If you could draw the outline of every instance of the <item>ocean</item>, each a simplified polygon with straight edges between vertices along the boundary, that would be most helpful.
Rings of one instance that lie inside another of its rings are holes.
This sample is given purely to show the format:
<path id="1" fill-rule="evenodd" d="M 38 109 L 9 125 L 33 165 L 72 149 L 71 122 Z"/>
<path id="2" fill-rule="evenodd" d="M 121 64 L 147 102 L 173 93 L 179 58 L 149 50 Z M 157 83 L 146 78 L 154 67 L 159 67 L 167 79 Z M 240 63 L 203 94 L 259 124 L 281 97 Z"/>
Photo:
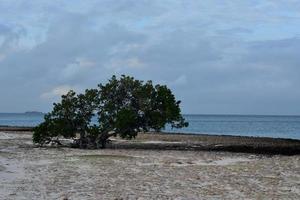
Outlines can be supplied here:
<path id="1" fill-rule="evenodd" d="M 183 115 L 189 123 L 189 127 L 181 129 L 171 129 L 170 127 L 166 127 L 164 131 L 168 132 L 189 133 L 196 133 L 222 135 L 256 136 L 263 137 L 283 138 L 300 139 L 300 116 L 276 116 L 254 115 Z M 43 121 L 43 114 L 31 113 L 0 113 L 0 126 L 35 126 Z"/>

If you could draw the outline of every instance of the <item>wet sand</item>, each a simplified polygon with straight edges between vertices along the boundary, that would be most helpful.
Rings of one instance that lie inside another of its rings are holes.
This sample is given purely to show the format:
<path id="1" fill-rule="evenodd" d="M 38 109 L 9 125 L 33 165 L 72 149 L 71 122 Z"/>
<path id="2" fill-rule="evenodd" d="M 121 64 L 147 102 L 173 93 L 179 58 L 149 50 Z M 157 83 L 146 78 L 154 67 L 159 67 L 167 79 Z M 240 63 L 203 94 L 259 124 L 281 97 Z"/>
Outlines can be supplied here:
<path id="1" fill-rule="evenodd" d="M 300 155 L 300 140 L 279 138 L 258 137 L 238 136 L 222 135 L 200 134 L 174 133 L 150 133 L 139 133 L 135 140 L 126 141 L 116 137 L 114 141 L 109 147 L 115 149 L 130 149 L 159 150 L 180 150 L 213 151 L 221 151 L 245 153 L 251 153 L 267 155 Z M 7 132 L 28 133 L 32 132 L 33 128 L 34 127 L 0 126 L 0 132 Z"/>
<path id="2" fill-rule="evenodd" d="M 300 156 L 266 155 L 208 151 L 197 151 L 125 149 L 85 150 L 66 148 L 34 148 L 31 141 L 31 133 L 16 133 L 0 133 L 0 199 L 62 199 L 66 197 L 70 199 L 215 199 L 219 198 L 224 199 L 300 199 Z M 159 137 L 152 135 L 141 135 L 131 143 L 154 145 L 168 143 L 175 144 L 183 140 Z M 117 140 L 121 143 L 126 143 L 126 141 Z"/>

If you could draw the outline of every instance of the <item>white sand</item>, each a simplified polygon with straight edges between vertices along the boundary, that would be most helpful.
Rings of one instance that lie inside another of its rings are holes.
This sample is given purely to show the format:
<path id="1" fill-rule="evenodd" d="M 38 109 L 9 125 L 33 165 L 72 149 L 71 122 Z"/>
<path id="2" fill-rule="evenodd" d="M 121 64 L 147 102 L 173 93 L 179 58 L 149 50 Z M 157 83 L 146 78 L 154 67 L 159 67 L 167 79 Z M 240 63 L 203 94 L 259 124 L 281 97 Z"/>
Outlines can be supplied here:
<path id="1" fill-rule="evenodd" d="M 32 148 L 29 135 L 0 133 L 0 199 L 61 199 L 65 197 L 72 199 L 114 199 L 118 198 L 129 199 L 300 199 L 299 189 L 300 181 L 300 156 L 293 156 L 289 157 L 281 156 L 266 157 L 247 154 L 239 154 L 216 152 L 170 151 L 136 150 L 84 150 L 64 148 Z"/>

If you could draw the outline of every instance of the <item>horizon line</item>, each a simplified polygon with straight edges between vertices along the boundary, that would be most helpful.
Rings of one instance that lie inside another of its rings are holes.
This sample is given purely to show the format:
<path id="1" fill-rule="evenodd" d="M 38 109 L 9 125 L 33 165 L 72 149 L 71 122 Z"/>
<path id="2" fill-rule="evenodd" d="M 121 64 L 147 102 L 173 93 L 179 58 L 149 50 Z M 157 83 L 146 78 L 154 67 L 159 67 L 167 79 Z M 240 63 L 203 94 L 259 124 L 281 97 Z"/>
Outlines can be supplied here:
<path id="1" fill-rule="evenodd" d="M 289 116 L 300 117 L 300 114 L 246 114 L 226 113 L 217 113 L 219 114 L 213 113 L 194 113 L 182 113 L 182 115 L 187 115 L 194 116 L 198 115 L 209 116 L 217 115 L 222 116 L 271 116 Z M 28 111 L 24 112 L 0 112 L 0 114 L 46 114 L 49 112 L 32 111 Z"/>

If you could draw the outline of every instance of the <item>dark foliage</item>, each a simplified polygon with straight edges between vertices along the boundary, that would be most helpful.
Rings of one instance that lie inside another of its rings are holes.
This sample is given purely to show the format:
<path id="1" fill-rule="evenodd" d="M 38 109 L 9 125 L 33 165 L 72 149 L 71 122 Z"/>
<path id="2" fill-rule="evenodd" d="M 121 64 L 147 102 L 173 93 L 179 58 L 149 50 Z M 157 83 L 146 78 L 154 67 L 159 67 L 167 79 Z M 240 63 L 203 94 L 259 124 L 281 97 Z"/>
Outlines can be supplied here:
<path id="1" fill-rule="evenodd" d="M 79 147 L 84 148 L 90 147 L 95 148 L 105 148 L 108 139 L 113 136 L 119 136 L 122 138 L 131 139 L 136 137 L 138 132 L 153 131 L 158 131 L 164 128 L 166 124 L 170 124 L 174 128 L 180 128 L 188 126 L 181 114 L 180 106 L 180 101 L 176 101 L 175 97 L 167 86 L 163 85 L 153 85 L 151 81 L 145 83 L 128 76 L 122 75 L 119 80 L 115 75 L 105 85 L 99 84 L 98 89 L 86 90 L 84 94 L 77 94 L 73 91 L 68 92 L 68 94 L 63 95 L 60 103 L 55 103 L 53 110 L 45 116 L 45 121 L 34 129 L 33 141 L 38 144 L 42 145 L 51 142 L 59 142 L 59 137 L 68 138 L 75 138 L 77 133 L 80 138 L 76 140 Z M 95 114 L 98 120 L 98 124 L 92 124 L 91 121 Z"/>

